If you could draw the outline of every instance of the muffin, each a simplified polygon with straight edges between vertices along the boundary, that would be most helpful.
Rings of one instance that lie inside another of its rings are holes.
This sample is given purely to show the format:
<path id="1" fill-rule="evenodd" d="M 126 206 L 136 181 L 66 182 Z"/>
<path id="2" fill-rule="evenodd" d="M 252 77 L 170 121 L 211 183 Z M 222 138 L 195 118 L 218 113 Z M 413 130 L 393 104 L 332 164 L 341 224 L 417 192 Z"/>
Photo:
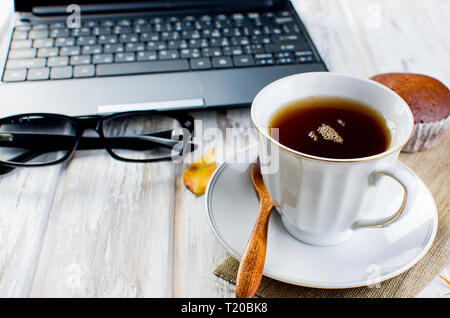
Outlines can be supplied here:
<path id="1" fill-rule="evenodd" d="M 429 149 L 436 145 L 446 128 L 450 122 L 450 91 L 443 83 L 431 77 L 424 75 L 408 73 L 383 73 L 370 78 L 390 88 L 403 98 L 410 107 L 414 117 L 414 128 L 411 137 L 402 150 L 405 152 L 414 152 Z"/>

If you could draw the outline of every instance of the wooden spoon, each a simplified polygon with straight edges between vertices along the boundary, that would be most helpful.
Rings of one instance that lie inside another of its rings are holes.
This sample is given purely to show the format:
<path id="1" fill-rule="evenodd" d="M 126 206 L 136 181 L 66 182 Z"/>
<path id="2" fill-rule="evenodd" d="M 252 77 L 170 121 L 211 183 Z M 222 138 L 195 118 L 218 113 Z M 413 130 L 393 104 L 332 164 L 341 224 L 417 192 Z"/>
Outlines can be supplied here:
<path id="1" fill-rule="evenodd" d="M 261 281 L 265 260 L 267 241 L 267 234 L 269 217 L 274 206 L 272 201 L 266 188 L 261 173 L 259 159 L 253 164 L 251 176 L 252 182 L 260 202 L 260 207 L 258 216 L 252 232 L 248 241 L 241 260 L 237 276 L 236 287 L 236 298 L 252 298 L 256 293 Z"/>

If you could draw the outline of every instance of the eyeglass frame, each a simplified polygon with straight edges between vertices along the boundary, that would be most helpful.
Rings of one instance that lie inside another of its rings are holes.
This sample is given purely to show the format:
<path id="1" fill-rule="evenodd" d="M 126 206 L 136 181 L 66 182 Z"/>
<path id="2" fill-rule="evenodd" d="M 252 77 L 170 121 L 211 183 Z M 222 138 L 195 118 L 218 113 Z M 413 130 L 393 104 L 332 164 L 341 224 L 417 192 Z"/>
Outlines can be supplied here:
<path id="1" fill-rule="evenodd" d="M 75 130 L 75 141 L 72 148 L 61 158 L 51 162 L 36 163 L 34 164 L 7 162 L 0 160 L 0 175 L 8 172 L 14 168 L 23 167 L 41 167 L 59 164 L 72 158 L 76 151 L 84 132 L 88 129 L 94 129 L 99 136 L 100 142 L 108 154 L 116 160 L 127 162 L 144 163 L 163 161 L 173 159 L 173 155 L 165 157 L 146 159 L 134 159 L 124 158 L 116 155 L 108 145 L 103 130 L 103 123 L 109 119 L 116 118 L 139 115 L 157 115 L 163 117 L 169 117 L 178 121 L 181 125 L 179 137 L 183 138 L 180 142 L 184 142 L 180 155 L 181 157 L 185 152 L 187 143 L 194 130 L 194 121 L 193 117 L 184 112 L 178 111 L 160 111 L 149 110 L 145 111 L 135 111 L 109 114 L 107 115 L 97 115 L 78 117 L 74 117 L 60 114 L 50 113 L 26 113 L 5 117 L 0 119 L 0 123 L 5 120 L 12 120 L 24 117 L 46 117 L 59 118 L 73 123 Z M 183 130 L 187 130 L 189 136 L 185 136 Z M 2 173 L 1 168 L 4 168 Z M 177 129 L 177 128 L 171 130 L 173 131 Z"/>

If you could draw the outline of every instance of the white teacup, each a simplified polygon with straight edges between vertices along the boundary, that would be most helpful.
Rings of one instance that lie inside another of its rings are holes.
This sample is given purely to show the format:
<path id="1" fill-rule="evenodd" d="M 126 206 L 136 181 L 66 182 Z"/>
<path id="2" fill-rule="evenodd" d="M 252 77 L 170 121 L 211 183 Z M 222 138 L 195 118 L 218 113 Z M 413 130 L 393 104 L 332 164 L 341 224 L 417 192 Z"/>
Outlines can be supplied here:
<path id="1" fill-rule="evenodd" d="M 254 99 L 251 109 L 252 120 L 259 133 L 258 140 L 258 149 L 264 181 L 277 210 L 281 214 L 283 224 L 288 232 L 297 239 L 315 245 L 330 245 L 342 243 L 349 239 L 355 231 L 362 228 L 386 226 L 397 220 L 411 208 L 416 196 L 416 182 L 413 174 L 401 166 L 398 161 L 398 156 L 404 144 L 409 140 L 414 124 L 413 115 L 404 100 L 391 90 L 382 85 L 370 80 L 353 76 L 324 72 L 298 74 L 280 79 L 263 88 Z M 369 157 L 346 159 L 323 158 L 299 152 L 280 144 L 269 132 L 269 123 L 273 115 L 286 105 L 294 101 L 313 96 L 323 96 L 347 98 L 366 104 L 379 112 L 385 119 L 391 135 L 391 143 L 386 151 Z M 377 214 L 366 207 L 378 197 L 380 188 L 379 180 L 387 176 L 392 177 L 400 183 L 405 191 L 404 199 L 397 213 L 390 216 L 367 219 L 367 216 Z"/>

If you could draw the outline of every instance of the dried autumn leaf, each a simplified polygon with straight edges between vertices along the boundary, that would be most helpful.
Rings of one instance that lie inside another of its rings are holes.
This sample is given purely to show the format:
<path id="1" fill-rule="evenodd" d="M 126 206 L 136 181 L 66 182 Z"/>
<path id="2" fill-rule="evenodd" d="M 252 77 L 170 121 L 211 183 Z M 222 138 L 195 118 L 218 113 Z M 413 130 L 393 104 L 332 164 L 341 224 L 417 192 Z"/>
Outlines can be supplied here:
<path id="1" fill-rule="evenodd" d="M 192 192 L 196 195 L 199 196 L 205 193 L 206 187 L 211 176 L 216 168 L 216 163 L 214 157 L 214 152 L 215 148 L 213 147 L 200 158 L 191 164 L 188 168 L 183 175 L 183 180 L 186 187 Z"/>

